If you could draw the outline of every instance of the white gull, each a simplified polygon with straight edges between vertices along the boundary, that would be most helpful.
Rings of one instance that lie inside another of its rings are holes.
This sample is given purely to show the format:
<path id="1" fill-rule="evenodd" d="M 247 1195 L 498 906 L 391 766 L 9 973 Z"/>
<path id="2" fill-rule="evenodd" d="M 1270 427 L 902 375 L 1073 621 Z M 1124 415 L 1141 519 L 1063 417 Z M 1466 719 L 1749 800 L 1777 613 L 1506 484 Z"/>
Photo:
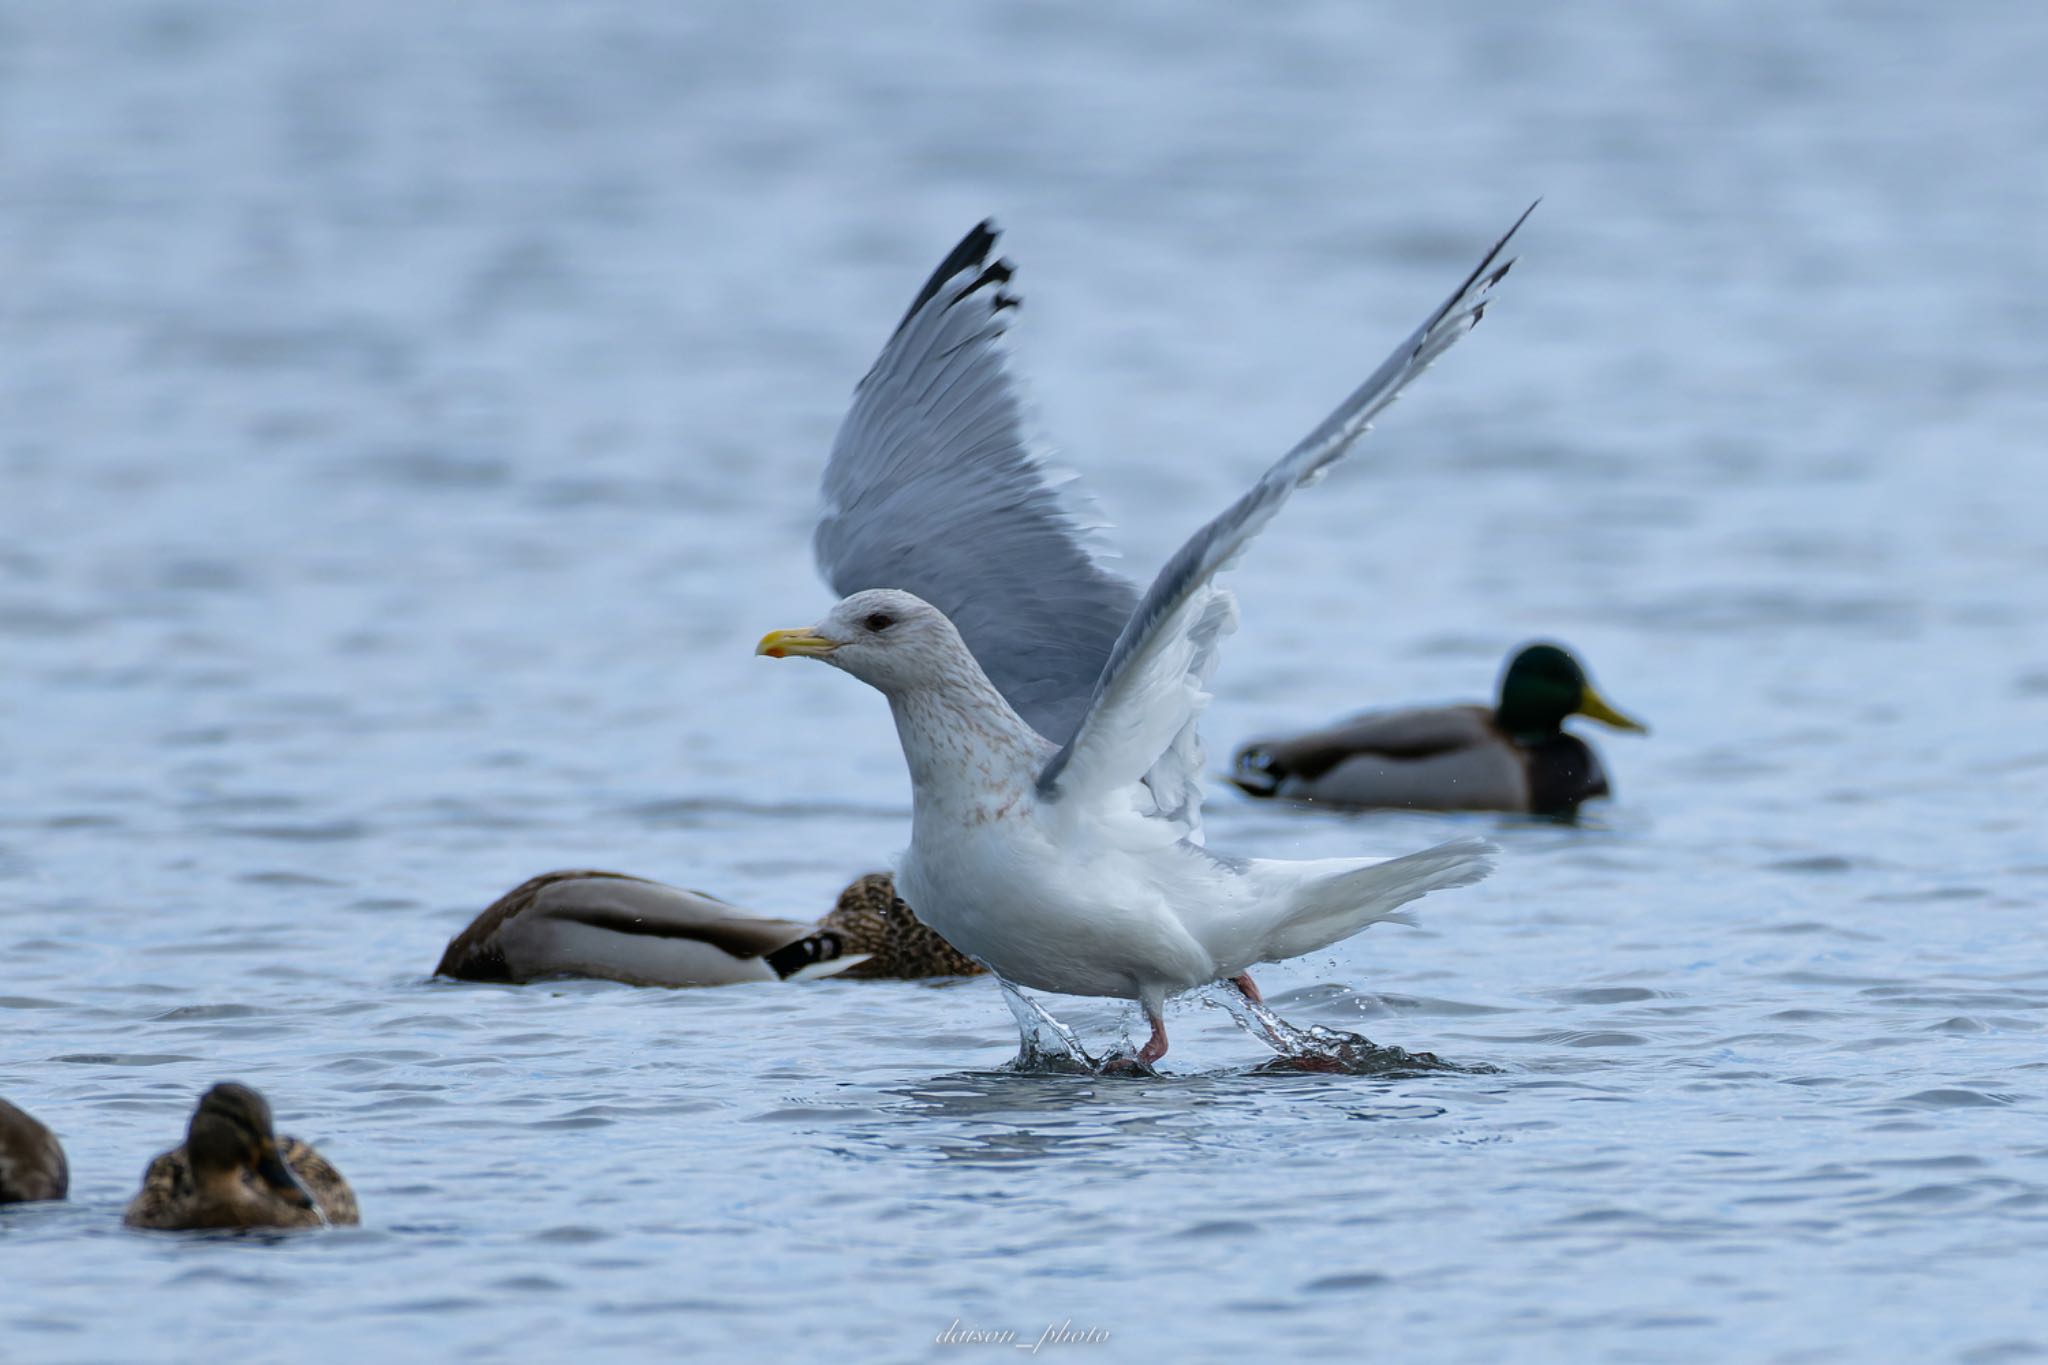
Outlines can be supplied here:
<path id="1" fill-rule="evenodd" d="M 1017 431 L 1016 407 L 997 349 L 1011 268 L 983 263 L 995 236 L 987 223 L 970 233 L 925 287 L 858 393 L 826 474 L 827 514 L 817 533 L 821 566 L 841 590 L 900 571 L 896 584 L 854 590 L 815 627 L 767 634 L 757 653 L 819 658 L 871 684 L 889 699 L 913 784 L 913 836 L 898 873 L 898 889 L 923 920 L 1006 983 L 1052 992 L 1137 1000 L 1152 1029 L 1137 1058 L 1148 1066 L 1166 1052 L 1165 998 L 1224 979 L 1258 1002 L 1249 967 L 1316 951 L 1387 918 L 1424 893 L 1475 882 L 1490 870 L 1491 845 L 1468 837 L 1397 858 L 1294 861 L 1222 857 L 1200 843 L 1201 747 L 1195 728 L 1220 640 L 1236 623 L 1233 596 L 1212 582 L 1292 495 L 1342 457 L 1404 386 L 1475 325 L 1511 262 L 1498 263 L 1513 227 L 1463 283 L 1343 404 L 1175 554 L 1133 610 L 1093 558 Z M 1073 670 L 1094 664 L 1105 622 L 1117 632 L 1087 691 L 1074 688 Z M 902 586 L 936 584 L 950 612 Z"/>

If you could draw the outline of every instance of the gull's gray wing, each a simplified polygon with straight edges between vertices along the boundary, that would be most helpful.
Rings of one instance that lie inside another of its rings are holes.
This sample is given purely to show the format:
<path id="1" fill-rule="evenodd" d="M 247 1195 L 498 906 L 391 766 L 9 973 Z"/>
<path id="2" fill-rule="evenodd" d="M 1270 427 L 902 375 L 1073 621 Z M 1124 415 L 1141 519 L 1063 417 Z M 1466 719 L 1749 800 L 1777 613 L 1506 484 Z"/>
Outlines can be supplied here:
<path id="1" fill-rule="evenodd" d="M 953 622 L 987 675 L 1027 723 L 1057 744 L 1070 740 L 1105 664 L 1137 601 L 1135 586 L 1097 564 L 1081 524 L 1022 430 L 1018 397 L 1006 368 L 1004 334 L 1017 298 L 1006 290 L 1013 270 L 1007 260 L 988 261 L 998 233 L 987 220 L 970 231 L 929 278 L 860 386 L 837 435 L 823 480 L 824 507 L 813 541 L 820 573 L 841 597 L 872 587 L 906 590 L 937 606 Z"/>
<path id="2" fill-rule="evenodd" d="M 1187 826 L 1199 807 L 1200 749 L 1192 734 L 1219 637 L 1234 620 L 1229 595 L 1211 581 L 1278 512 L 1293 490 L 1317 479 L 1365 433 L 1373 417 L 1482 317 L 1492 289 L 1514 262 L 1494 264 L 1535 205 L 1531 205 L 1454 293 L 1383 362 L 1328 418 L 1268 470 L 1254 487 L 1184 544 L 1154 581 L 1115 644 L 1075 735 L 1049 760 L 1038 781 L 1041 797 L 1054 798 L 1073 793 L 1096 797 L 1144 780 L 1164 814 Z M 1180 777 L 1178 801 L 1161 793 L 1169 767 Z"/>

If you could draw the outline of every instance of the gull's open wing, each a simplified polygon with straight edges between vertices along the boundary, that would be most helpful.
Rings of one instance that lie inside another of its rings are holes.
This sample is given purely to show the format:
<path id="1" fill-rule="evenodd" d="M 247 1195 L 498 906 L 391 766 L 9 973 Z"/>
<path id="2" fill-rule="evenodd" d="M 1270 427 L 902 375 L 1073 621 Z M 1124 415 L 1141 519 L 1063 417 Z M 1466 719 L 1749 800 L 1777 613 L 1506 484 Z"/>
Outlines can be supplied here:
<path id="1" fill-rule="evenodd" d="M 931 602 L 951 619 L 989 678 L 1026 722 L 1054 743 L 1068 742 L 1138 597 L 1133 585 L 1099 566 L 1071 509 L 1021 428 L 1018 398 L 1005 366 L 1004 332 L 1017 299 L 1006 290 L 1013 271 L 1007 260 L 989 261 L 997 229 L 985 221 L 966 235 L 927 281 L 861 385 L 837 435 L 824 478 L 824 509 L 813 540 L 820 573 L 841 597 L 869 588 L 900 588 Z"/>
<path id="2" fill-rule="evenodd" d="M 1532 204 L 1453 294 L 1329 417 L 1266 472 L 1256 485 L 1186 542 L 1154 581 L 1116 642 L 1074 736 L 1045 766 L 1038 781 L 1041 798 L 1099 797 L 1142 780 L 1150 787 L 1161 813 L 1187 824 L 1199 805 L 1201 750 L 1193 732 L 1219 639 L 1235 619 L 1229 595 L 1212 581 L 1274 516 L 1295 489 L 1315 480 L 1368 430 L 1370 422 L 1410 382 L 1481 319 L 1493 287 L 1508 272 L 1513 260 L 1496 264 L 1511 237 L 1534 208 Z M 1180 779 L 1178 798 L 1163 791 L 1169 771 Z"/>

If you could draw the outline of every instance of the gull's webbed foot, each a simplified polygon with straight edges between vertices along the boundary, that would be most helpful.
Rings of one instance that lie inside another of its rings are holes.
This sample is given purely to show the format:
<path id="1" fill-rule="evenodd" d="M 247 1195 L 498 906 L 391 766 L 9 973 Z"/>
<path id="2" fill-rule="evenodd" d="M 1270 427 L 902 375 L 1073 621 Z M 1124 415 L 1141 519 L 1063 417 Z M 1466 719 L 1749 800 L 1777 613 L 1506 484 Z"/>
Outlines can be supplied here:
<path id="1" fill-rule="evenodd" d="M 1168 1051 L 1168 1042 L 1162 1016 L 1148 1010 L 1147 1014 L 1151 1027 L 1151 1036 L 1137 1055 L 1137 1060 L 1149 1067 L 1160 1059 Z"/>
<path id="2" fill-rule="evenodd" d="M 1119 1054 L 1103 1059 L 1096 1074 L 1107 1077 L 1134 1078 L 1157 1077 L 1157 1071 L 1138 1055 Z"/>
<path id="3" fill-rule="evenodd" d="M 1147 1004 L 1142 1006 L 1151 1028 L 1150 1038 L 1134 1055 L 1121 1053 L 1104 1060 L 1097 1069 L 1097 1074 L 1106 1076 L 1145 1077 L 1158 1075 L 1153 1065 L 1167 1052 L 1168 1044 L 1163 1019 L 1154 1006 Z"/>

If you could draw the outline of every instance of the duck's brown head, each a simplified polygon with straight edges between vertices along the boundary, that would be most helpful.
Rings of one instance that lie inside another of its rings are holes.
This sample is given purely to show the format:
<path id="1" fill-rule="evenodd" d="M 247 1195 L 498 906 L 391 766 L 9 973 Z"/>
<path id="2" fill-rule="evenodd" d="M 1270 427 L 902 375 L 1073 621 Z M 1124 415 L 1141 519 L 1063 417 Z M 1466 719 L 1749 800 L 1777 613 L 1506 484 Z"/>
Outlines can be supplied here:
<path id="1" fill-rule="evenodd" d="M 893 879 L 888 873 L 871 873 L 858 878 L 842 892 L 834 909 L 819 924 L 820 929 L 840 936 L 843 954 L 869 953 L 869 959 L 845 971 L 846 977 L 915 979 L 924 977 L 977 975 L 984 969 L 949 945 L 938 933 L 918 919 L 908 904 L 895 894 Z"/>
<path id="2" fill-rule="evenodd" d="M 202 1097 L 188 1129 L 187 1152 L 195 1182 L 203 1188 L 225 1179 L 240 1180 L 244 1172 L 253 1172 L 270 1194 L 294 1208 L 312 1210 L 316 1204 L 281 1157 L 267 1101 L 252 1088 L 235 1083 L 217 1083 Z"/>

